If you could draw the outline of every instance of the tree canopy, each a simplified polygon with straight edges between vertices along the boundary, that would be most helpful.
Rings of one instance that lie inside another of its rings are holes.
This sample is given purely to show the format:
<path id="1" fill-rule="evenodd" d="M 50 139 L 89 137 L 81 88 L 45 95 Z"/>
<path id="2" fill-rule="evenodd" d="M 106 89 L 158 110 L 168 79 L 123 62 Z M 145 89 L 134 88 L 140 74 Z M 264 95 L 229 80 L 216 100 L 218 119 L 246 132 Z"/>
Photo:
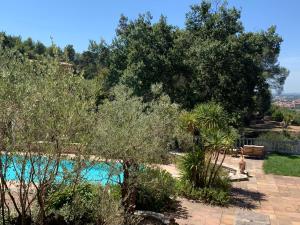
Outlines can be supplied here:
<path id="1" fill-rule="evenodd" d="M 47 47 L 40 42 L 35 42 L 30 38 L 24 41 L 20 38 L 1 33 L 0 38 L 1 47 L 13 48 L 26 55 L 31 59 L 37 59 L 41 56 L 57 57 L 73 65 L 74 70 L 78 73 L 83 72 L 85 79 L 96 79 L 100 86 L 99 99 L 103 99 L 116 85 L 122 84 L 132 89 L 134 95 L 142 97 L 144 101 L 151 101 L 153 97 L 151 90 L 151 86 L 158 83 L 162 84 L 163 92 L 167 94 L 172 101 L 189 110 L 199 103 L 213 101 L 221 104 L 228 113 L 238 121 L 242 121 L 255 113 L 262 115 L 270 108 L 271 89 L 281 91 L 289 71 L 285 68 L 281 67 L 278 58 L 281 44 L 283 40 L 276 32 L 275 25 L 264 31 L 256 32 L 245 31 L 241 19 L 241 11 L 235 8 L 230 8 L 224 3 L 214 7 L 210 1 L 203 1 L 199 4 L 191 6 L 190 10 L 186 15 L 185 28 L 179 28 L 168 23 L 166 17 L 162 16 L 154 23 L 150 13 L 142 14 L 133 20 L 129 20 L 126 16 L 122 15 L 116 30 L 116 35 L 111 44 L 107 44 L 103 39 L 98 43 L 92 40 L 87 50 L 80 53 L 76 52 L 72 45 L 67 45 L 63 51 L 59 48 Z"/>

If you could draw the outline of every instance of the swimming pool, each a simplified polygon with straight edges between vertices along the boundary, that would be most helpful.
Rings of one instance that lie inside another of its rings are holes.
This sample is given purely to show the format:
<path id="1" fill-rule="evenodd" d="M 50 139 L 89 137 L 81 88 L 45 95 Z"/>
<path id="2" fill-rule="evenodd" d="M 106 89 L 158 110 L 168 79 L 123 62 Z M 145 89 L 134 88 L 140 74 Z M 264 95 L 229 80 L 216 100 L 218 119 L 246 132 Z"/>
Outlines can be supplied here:
<path id="1" fill-rule="evenodd" d="M 121 165 L 117 163 L 94 162 L 86 160 L 80 162 L 81 168 L 79 171 L 79 163 L 74 160 L 64 159 L 59 162 L 58 172 L 56 177 L 56 181 L 61 181 L 69 179 L 78 175 L 82 180 L 90 182 L 99 182 L 102 184 L 110 183 L 114 183 L 122 181 Z M 3 165 L 7 165 L 5 172 L 5 176 L 7 181 L 19 181 L 23 170 L 23 175 L 25 182 L 29 182 L 31 178 L 35 181 L 38 181 L 48 176 L 44 174 L 48 164 L 48 171 L 53 170 L 55 166 L 55 161 L 43 156 L 44 157 L 32 157 L 30 162 L 30 160 L 18 155 L 18 156 L 7 157 L 3 156 L 1 158 Z M 31 172 L 34 168 L 35 173 L 30 177 Z"/>

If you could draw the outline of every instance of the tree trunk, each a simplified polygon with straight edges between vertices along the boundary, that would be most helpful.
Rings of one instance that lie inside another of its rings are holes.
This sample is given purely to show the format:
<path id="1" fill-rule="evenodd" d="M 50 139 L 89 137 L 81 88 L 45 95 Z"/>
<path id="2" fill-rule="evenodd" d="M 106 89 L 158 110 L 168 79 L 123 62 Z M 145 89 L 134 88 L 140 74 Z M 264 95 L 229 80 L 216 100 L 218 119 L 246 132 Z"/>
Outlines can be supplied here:
<path id="1" fill-rule="evenodd" d="M 42 187 L 37 196 L 39 207 L 40 205 L 39 210 L 39 214 L 38 216 L 39 220 L 39 224 L 44 225 L 45 223 L 46 216 L 45 213 L 44 195 L 44 191 L 43 187 Z"/>
<path id="2" fill-rule="evenodd" d="M 122 204 L 124 208 L 125 214 L 125 224 L 129 224 L 129 221 L 126 220 L 131 218 L 131 217 L 134 213 L 136 205 L 136 197 L 137 193 L 136 186 L 136 177 L 135 173 L 137 172 L 137 168 L 138 168 L 137 164 L 130 160 L 123 162 L 123 170 L 124 174 L 123 177 L 123 182 L 121 186 L 122 198 Z"/>

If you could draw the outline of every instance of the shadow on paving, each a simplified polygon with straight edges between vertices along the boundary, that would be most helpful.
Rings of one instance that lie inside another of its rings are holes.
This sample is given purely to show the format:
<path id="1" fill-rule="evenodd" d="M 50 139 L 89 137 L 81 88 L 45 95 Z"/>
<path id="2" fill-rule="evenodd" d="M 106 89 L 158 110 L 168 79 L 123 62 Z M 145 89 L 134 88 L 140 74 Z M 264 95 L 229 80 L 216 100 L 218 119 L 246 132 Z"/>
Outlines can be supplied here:
<path id="1" fill-rule="evenodd" d="M 251 156 L 245 155 L 244 157 L 245 159 L 249 159 L 255 161 L 263 161 L 266 159 L 264 158 L 259 158 L 255 156 Z M 267 157 L 267 156 L 268 155 L 264 156 Z"/>
<path id="2" fill-rule="evenodd" d="M 169 215 L 173 215 L 175 219 L 187 219 L 189 217 L 188 214 L 188 210 L 184 207 L 183 207 L 181 202 L 177 200 L 173 200 L 175 201 L 173 202 L 171 208 L 164 214 Z"/>
<path id="3" fill-rule="evenodd" d="M 231 193 L 232 201 L 231 199 L 230 206 L 231 206 L 248 209 L 254 209 L 258 208 L 261 201 L 265 201 L 266 199 L 266 195 L 263 193 L 255 191 L 246 190 L 241 188 L 233 187 Z"/>

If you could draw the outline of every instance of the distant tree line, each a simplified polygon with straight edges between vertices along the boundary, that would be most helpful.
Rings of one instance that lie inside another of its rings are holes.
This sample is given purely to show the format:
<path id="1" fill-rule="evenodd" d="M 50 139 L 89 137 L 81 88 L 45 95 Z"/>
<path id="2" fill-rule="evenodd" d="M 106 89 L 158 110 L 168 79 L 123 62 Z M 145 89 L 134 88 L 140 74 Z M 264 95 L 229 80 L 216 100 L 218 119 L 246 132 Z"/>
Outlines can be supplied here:
<path id="1" fill-rule="evenodd" d="M 161 84 L 162 91 L 170 97 L 171 101 L 177 103 L 187 110 L 193 109 L 196 104 L 211 101 L 221 104 L 229 114 L 233 124 L 247 121 L 254 115 L 263 115 L 270 107 L 271 89 L 282 90 L 285 81 L 289 73 L 287 69 L 280 66 L 278 59 L 281 44 L 283 40 L 276 32 L 274 25 L 265 31 L 255 32 L 246 32 L 240 19 L 242 13 L 235 8 L 229 8 L 225 3 L 215 7 L 210 2 L 204 1 L 197 5 L 193 5 L 187 14 L 184 28 L 179 28 L 168 23 L 166 17 L 162 16 L 157 22 L 153 22 L 150 13 L 140 15 L 133 21 L 122 15 L 116 30 L 116 35 L 111 43 L 91 41 L 87 50 L 80 53 L 75 51 L 73 45 L 68 45 L 63 49 L 58 48 L 53 45 L 49 47 L 38 41 L 36 42 L 29 38 L 23 41 L 20 37 L 11 36 L 4 33 L 0 33 L 0 45 L 5 48 L 13 48 L 26 55 L 31 59 L 37 59 L 42 56 L 59 57 L 62 61 L 72 63 L 76 72 L 81 73 L 87 79 L 97 79 L 100 86 L 98 100 L 99 104 L 107 97 L 110 90 L 118 84 L 122 84 L 131 88 L 136 96 L 142 97 L 144 101 L 152 101 L 155 97 L 150 87 L 154 84 Z"/>

